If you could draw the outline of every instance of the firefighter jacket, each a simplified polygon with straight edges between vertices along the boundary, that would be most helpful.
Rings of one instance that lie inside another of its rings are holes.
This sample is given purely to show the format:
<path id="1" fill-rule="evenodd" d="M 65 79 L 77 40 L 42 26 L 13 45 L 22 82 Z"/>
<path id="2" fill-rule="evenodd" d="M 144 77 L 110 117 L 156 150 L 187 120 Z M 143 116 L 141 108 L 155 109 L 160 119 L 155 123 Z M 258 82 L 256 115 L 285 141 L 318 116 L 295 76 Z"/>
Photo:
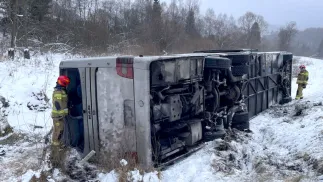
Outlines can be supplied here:
<path id="1" fill-rule="evenodd" d="M 53 106 L 52 111 L 52 118 L 55 119 L 60 119 L 65 117 L 68 113 L 68 97 L 66 91 L 67 90 L 63 87 L 57 86 L 54 89 L 54 91 L 52 97 L 52 102 Z"/>
<path id="2" fill-rule="evenodd" d="M 303 70 L 305 71 L 301 71 L 298 75 L 297 80 L 297 84 L 307 85 L 308 79 L 309 74 L 307 70 Z"/>

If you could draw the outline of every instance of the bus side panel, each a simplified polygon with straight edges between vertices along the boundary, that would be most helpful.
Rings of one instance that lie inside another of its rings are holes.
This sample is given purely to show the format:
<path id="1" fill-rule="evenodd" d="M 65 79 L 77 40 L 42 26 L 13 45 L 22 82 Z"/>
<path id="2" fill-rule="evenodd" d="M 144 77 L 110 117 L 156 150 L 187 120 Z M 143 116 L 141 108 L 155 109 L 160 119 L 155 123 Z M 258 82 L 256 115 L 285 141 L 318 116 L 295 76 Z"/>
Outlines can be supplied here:
<path id="1" fill-rule="evenodd" d="M 150 112 L 150 87 L 149 70 L 134 68 L 134 79 L 135 101 L 135 113 L 137 145 L 137 152 L 139 161 L 143 166 L 144 168 L 148 168 L 152 166 L 152 158 L 151 135 Z M 138 65 L 134 65 L 135 68 Z"/>
<path id="2" fill-rule="evenodd" d="M 133 79 L 124 78 L 118 75 L 115 68 L 98 68 L 97 75 L 97 92 L 98 110 L 99 130 L 100 146 L 100 150 L 108 159 L 119 158 L 123 158 L 125 153 L 130 152 L 136 152 L 136 144 L 134 116 L 134 102 L 133 83 Z"/>

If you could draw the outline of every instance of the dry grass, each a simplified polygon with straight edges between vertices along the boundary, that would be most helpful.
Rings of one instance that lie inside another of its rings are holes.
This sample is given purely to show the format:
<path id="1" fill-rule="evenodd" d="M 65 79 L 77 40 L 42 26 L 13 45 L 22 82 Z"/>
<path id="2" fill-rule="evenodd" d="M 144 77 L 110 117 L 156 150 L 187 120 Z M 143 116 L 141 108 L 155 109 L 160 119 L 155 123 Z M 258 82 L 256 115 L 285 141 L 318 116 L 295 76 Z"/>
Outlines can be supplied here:
<path id="1" fill-rule="evenodd" d="M 35 159 L 37 155 L 34 151 L 24 151 L 23 156 L 20 157 L 9 162 L 2 164 L 0 164 L 6 168 L 6 169 L 10 169 L 10 173 L 14 175 L 12 176 L 20 176 L 26 172 L 28 168 L 34 171 L 35 171 L 39 169 L 39 165 Z M 21 160 L 21 159 L 25 159 L 26 160 Z M 0 174 L 1 176 L 1 171 Z"/>
<path id="2" fill-rule="evenodd" d="M 117 169 L 117 171 L 119 175 L 119 182 L 126 182 L 130 180 L 128 180 L 129 176 L 129 172 L 135 170 L 135 169 L 139 170 L 139 172 L 142 176 L 143 174 L 143 170 L 138 169 L 134 166 L 128 165 L 124 166 L 122 166 Z"/>
<path id="3" fill-rule="evenodd" d="M 98 158 L 101 160 L 97 161 L 98 163 L 98 167 L 104 170 L 109 171 L 119 168 L 121 166 L 120 161 L 123 159 L 127 161 L 127 165 L 125 165 L 129 168 L 133 168 L 139 167 L 138 160 L 137 156 L 134 154 L 126 154 L 122 152 L 118 152 L 118 154 L 116 155 L 109 152 L 101 152 Z"/>
<path id="4" fill-rule="evenodd" d="M 112 154 L 110 154 L 106 152 L 105 152 L 100 155 L 104 159 L 99 161 L 98 166 L 101 170 L 107 171 L 116 170 L 116 171 L 119 175 L 119 182 L 124 182 L 128 181 L 129 173 L 130 171 L 139 170 L 141 175 L 145 174 L 144 173 L 144 170 L 142 169 L 138 163 L 138 159 L 137 156 L 129 154 L 128 155 L 126 154 L 121 155 L 121 153 L 116 157 Z M 128 162 L 127 163 L 126 165 L 121 164 L 121 162 L 119 162 L 123 159 Z"/>
<path id="5" fill-rule="evenodd" d="M 259 182 L 271 182 L 279 179 L 279 181 L 288 182 L 299 182 L 303 180 L 304 179 L 311 179 L 303 175 L 295 175 L 291 176 L 283 177 L 277 179 L 276 173 L 271 171 L 270 173 L 269 171 L 262 174 L 259 174 L 253 177 L 253 180 Z"/>
<path id="6" fill-rule="evenodd" d="M 157 170 L 152 169 L 148 170 L 145 170 L 141 169 L 138 165 L 137 167 L 131 166 L 122 166 L 118 168 L 117 171 L 119 175 L 119 177 L 118 181 L 121 182 L 125 182 L 132 181 L 131 176 L 132 175 L 129 175 L 131 171 L 139 171 L 139 173 L 142 177 L 145 173 L 156 171 Z M 158 170 L 157 172 L 157 176 L 160 181 L 163 177 L 162 174 L 162 172 Z"/>
<path id="7" fill-rule="evenodd" d="M 303 178 L 305 176 L 302 175 L 297 176 L 291 177 L 283 181 L 286 182 L 300 182 Z"/>
<path id="8" fill-rule="evenodd" d="M 13 133 L 12 135 L 2 140 L 0 140 L 0 145 L 14 145 L 19 141 L 23 139 L 24 139 L 25 135 L 23 134 Z"/>
<path id="9" fill-rule="evenodd" d="M 51 175 L 42 171 L 39 178 L 38 178 L 34 175 L 29 182 L 47 182 L 47 180 L 48 182 L 47 177 Z"/>
<path id="10" fill-rule="evenodd" d="M 10 126 L 6 126 L 8 127 L 4 128 L 3 133 L 0 129 L 0 137 L 6 136 L 7 135 L 13 132 L 13 128 Z"/>
<path id="11" fill-rule="evenodd" d="M 129 181 L 129 173 L 132 171 L 138 170 L 141 175 L 145 174 L 144 173 L 144 172 L 148 172 L 151 170 L 147 171 L 143 170 L 138 163 L 138 161 L 136 157 L 129 155 L 123 155 L 123 157 L 119 157 L 108 160 L 112 162 L 108 163 L 106 157 L 105 161 L 100 164 L 100 167 L 107 171 L 109 171 L 113 169 L 119 174 L 119 182 L 125 182 Z M 123 158 L 126 162 L 127 160 L 127 164 L 125 165 L 120 162 Z"/>

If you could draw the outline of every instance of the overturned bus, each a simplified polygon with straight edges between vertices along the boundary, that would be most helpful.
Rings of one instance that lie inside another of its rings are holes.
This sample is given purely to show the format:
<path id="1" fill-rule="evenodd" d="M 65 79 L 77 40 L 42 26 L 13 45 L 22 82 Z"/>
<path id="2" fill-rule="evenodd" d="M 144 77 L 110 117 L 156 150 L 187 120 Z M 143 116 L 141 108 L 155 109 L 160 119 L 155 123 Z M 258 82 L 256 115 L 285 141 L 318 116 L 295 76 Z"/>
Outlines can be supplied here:
<path id="1" fill-rule="evenodd" d="M 90 58 L 85 59 L 65 60 L 60 63 L 60 74 L 69 76 L 71 82 L 67 89 L 70 102 L 70 113 L 66 120 L 71 123 L 79 121 L 84 124 L 70 133 L 81 133 L 83 140 L 78 144 L 84 156 L 93 150 L 97 153 L 94 159 L 109 160 L 131 155 L 144 167 L 161 166 L 171 162 L 198 149 L 204 143 L 222 137 L 226 134 L 226 129 L 234 128 L 245 131 L 249 129 L 249 119 L 273 105 L 279 103 L 285 103 L 291 101 L 291 76 L 292 54 L 285 52 L 260 52 L 249 50 L 231 50 L 227 51 L 201 51 L 193 53 L 162 56 L 130 56 Z M 79 87 L 81 92 L 79 97 L 75 96 Z"/>

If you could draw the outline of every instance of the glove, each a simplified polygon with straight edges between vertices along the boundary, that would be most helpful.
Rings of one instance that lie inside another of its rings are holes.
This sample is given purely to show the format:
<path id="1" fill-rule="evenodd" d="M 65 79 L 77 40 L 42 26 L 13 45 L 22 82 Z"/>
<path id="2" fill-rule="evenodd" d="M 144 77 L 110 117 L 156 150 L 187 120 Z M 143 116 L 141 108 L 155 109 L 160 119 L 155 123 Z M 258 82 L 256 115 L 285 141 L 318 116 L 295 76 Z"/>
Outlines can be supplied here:
<path id="1" fill-rule="evenodd" d="M 303 85 L 303 88 L 306 88 L 306 85 Z"/>

